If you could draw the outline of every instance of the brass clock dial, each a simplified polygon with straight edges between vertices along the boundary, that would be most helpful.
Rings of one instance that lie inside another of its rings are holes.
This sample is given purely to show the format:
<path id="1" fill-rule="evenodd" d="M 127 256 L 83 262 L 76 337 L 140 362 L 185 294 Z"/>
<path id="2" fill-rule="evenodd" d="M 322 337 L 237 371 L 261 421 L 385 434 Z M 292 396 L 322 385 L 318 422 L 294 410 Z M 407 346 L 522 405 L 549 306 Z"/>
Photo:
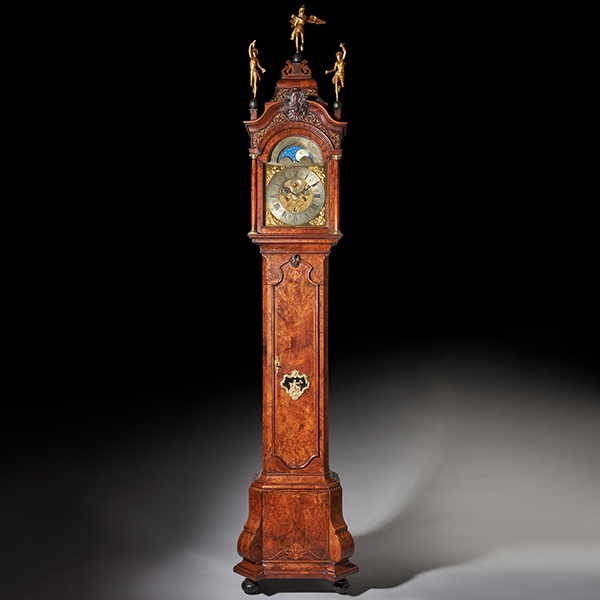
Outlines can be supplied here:
<path id="1" fill-rule="evenodd" d="M 323 171 L 317 167 L 300 166 L 296 164 L 280 170 L 272 176 L 266 188 L 266 197 L 268 209 L 273 216 L 284 225 L 293 226 L 302 226 L 307 225 L 320 214 L 325 204 L 326 195 L 323 180 Z"/>

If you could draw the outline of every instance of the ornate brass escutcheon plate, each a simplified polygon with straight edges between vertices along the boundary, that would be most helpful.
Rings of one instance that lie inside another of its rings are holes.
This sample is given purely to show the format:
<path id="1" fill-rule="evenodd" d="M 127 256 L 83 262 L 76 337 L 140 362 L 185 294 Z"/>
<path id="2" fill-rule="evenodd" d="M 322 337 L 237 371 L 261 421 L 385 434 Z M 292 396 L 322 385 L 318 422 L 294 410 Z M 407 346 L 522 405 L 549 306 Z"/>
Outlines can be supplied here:
<path id="1" fill-rule="evenodd" d="M 285 374 L 280 383 L 281 387 L 285 389 L 289 396 L 295 401 L 310 387 L 310 382 L 305 374 L 300 374 L 298 370 L 294 369 L 291 374 Z"/>

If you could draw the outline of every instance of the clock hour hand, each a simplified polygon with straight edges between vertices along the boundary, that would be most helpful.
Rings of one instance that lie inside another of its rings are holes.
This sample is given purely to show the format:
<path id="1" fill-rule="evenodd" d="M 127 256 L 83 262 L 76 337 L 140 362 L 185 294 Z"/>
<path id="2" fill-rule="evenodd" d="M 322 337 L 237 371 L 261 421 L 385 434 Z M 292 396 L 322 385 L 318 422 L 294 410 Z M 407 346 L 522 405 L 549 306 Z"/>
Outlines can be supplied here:
<path id="1" fill-rule="evenodd" d="M 309 190 L 309 188 L 308 184 L 304 181 L 300 181 L 301 187 L 300 189 L 296 189 L 296 190 L 292 192 L 295 198 L 298 198 L 300 195 L 305 196 Z"/>

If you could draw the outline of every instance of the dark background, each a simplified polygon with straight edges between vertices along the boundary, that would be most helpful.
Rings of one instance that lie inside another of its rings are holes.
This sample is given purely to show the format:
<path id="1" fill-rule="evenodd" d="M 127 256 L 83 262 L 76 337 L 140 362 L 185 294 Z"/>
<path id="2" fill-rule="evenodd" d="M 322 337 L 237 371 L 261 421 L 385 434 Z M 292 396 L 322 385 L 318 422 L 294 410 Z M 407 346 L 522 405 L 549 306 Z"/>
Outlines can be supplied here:
<path id="1" fill-rule="evenodd" d="M 250 142 L 242 121 L 249 119 L 248 44 L 255 38 L 265 72 L 258 86 L 259 115 L 293 50 L 288 19 L 300 6 L 289 2 L 234 8 L 94 10 L 54 17 L 48 28 L 42 15 L 22 47 L 26 66 L 15 89 L 19 111 L 9 187 L 5 191 L 7 246 L 4 285 L 7 360 L 3 455 L 10 473 L 65 449 L 96 460 L 118 440 L 150 439 L 159 429 L 174 428 L 198 412 L 230 422 L 231 430 L 260 427 L 260 407 L 243 393 L 225 406 L 211 400 L 220 393 L 261 387 L 261 258 L 247 235 L 250 224 Z M 320 95 L 331 104 L 335 98 L 329 70 L 342 41 L 347 45 L 346 86 L 339 95 L 348 132 L 342 143 L 341 229 L 344 236 L 330 256 L 330 360 L 337 377 L 343 376 L 345 360 L 373 359 L 421 343 L 486 344 L 597 380 L 599 353 L 596 230 L 587 178 L 591 160 L 580 148 L 579 137 L 589 115 L 553 20 L 492 7 L 473 13 L 445 9 L 381 9 L 372 3 L 356 11 L 338 3 L 314 2 L 306 10 L 327 21 L 326 25 L 306 25 L 305 56 L 319 85 Z"/>
<path id="2" fill-rule="evenodd" d="M 218 389 L 232 373 L 259 378 L 260 344 L 260 256 L 246 235 L 250 220 L 248 137 L 242 121 L 249 118 L 248 44 L 256 38 L 260 61 L 267 70 L 259 84 L 259 107 L 270 99 L 283 66 L 293 53 L 288 20 L 297 5 L 285 2 L 265 10 L 211 8 L 197 15 L 178 9 L 111 12 L 89 9 L 67 25 L 60 16 L 26 55 L 30 60 L 16 155 L 16 177 L 7 202 L 16 213 L 4 223 L 10 236 L 5 293 L 11 303 L 8 376 L 19 388 L 13 403 L 18 413 L 34 399 L 41 404 L 26 413 L 27 427 L 46 411 L 67 410 L 82 397 L 141 385 L 156 386 L 193 379 Z M 490 8 L 477 13 L 422 9 L 340 9 L 339 5 L 319 3 L 306 9 L 328 23 L 306 26 L 305 56 L 326 102 L 335 100 L 330 69 L 341 41 L 348 47 L 346 87 L 341 91 L 342 118 L 349 123 L 343 145 L 341 214 L 343 238 L 331 256 L 331 354 L 360 353 L 420 336 L 483 336 L 595 370 L 598 353 L 595 227 L 586 175 L 589 160 L 579 148 L 576 134 L 587 113 L 565 56 L 566 44 L 549 17 Z"/>

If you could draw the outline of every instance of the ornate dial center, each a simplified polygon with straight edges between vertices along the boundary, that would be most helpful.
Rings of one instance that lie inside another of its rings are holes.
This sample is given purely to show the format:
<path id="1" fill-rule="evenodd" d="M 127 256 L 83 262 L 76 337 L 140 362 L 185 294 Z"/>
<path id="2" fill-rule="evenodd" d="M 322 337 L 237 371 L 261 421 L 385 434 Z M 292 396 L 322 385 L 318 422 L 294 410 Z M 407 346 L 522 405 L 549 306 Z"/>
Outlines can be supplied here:
<path id="1" fill-rule="evenodd" d="M 302 212 L 309 208 L 313 200 L 313 195 L 311 187 L 303 180 L 299 178 L 295 178 L 286 182 L 281 188 L 279 194 L 279 199 L 285 210 L 290 211 L 295 213 Z"/>

